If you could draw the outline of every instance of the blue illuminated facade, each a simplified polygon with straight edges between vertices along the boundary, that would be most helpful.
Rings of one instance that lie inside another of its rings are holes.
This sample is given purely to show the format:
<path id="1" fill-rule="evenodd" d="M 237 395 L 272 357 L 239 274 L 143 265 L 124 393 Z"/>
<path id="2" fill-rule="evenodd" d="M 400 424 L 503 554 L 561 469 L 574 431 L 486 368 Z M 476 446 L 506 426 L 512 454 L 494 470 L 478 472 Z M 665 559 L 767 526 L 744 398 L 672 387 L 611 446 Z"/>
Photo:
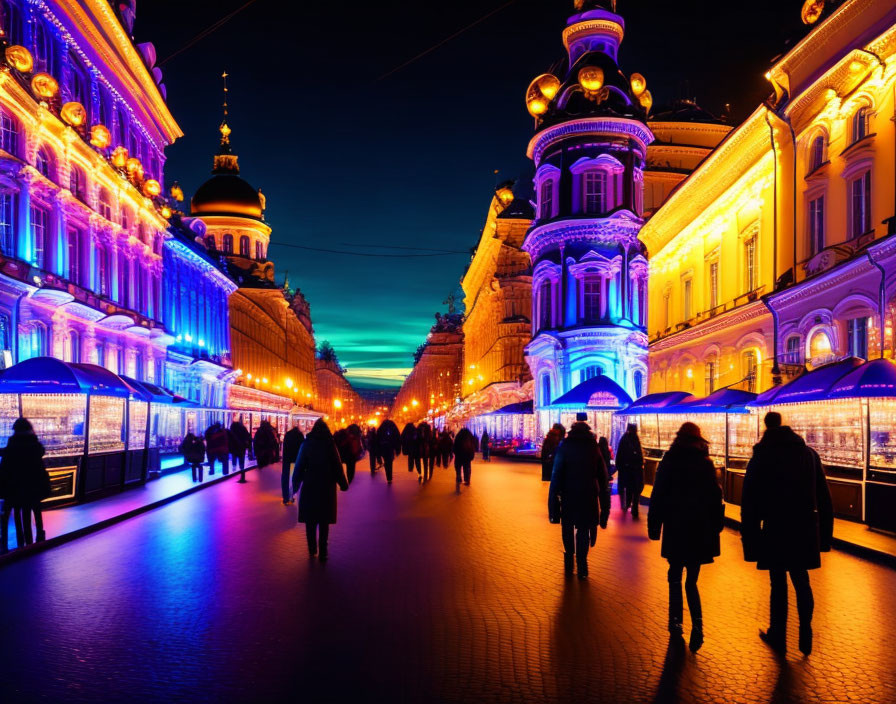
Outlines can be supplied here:
<path id="1" fill-rule="evenodd" d="M 533 270 L 532 339 L 525 352 L 535 383 L 535 406 L 543 425 L 553 418 L 552 404 L 570 391 L 602 374 L 635 399 L 644 393 L 647 385 L 646 301 L 648 269 L 646 253 L 637 236 L 642 225 L 643 181 L 647 148 L 653 137 L 645 122 L 651 101 L 642 77 L 635 74 L 627 80 L 615 61 L 624 30 L 623 18 L 615 13 L 615 2 L 580 2 L 581 10 L 570 18 L 562 36 L 569 55 L 558 76 L 547 74 L 534 80 L 527 96 L 529 111 L 537 120 L 537 130 L 526 152 L 535 164 L 536 217 L 522 247 L 530 254 Z M 600 408 L 600 399 L 596 398 L 580 410 Z"/>

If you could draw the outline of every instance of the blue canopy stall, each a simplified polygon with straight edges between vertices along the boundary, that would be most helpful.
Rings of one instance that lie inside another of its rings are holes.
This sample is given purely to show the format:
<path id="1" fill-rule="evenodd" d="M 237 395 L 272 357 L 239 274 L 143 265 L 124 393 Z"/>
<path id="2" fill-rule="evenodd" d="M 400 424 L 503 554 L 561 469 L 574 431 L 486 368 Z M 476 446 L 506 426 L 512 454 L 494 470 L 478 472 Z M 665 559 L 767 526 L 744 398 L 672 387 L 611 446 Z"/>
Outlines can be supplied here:
<path id="1" fill-rule="evenodd" d="M 126 407 L 134 391 L 121 378 L 105 369 L 94 365 L 66 363 L 51 357 L 38 357 L 26 360 L 5 370 L 0 377 L 0 441 L 5 446 L 13 421 L 20 416 L 28 418 L 47 451 L 45 462 L 50 472 L 52 492 L 47 502 L 59 503 L 83 499 L 111 489 L 121 488 L 124 477 L 124 455 L 126 447 Z"/>
<path id="2" fill-rule="evenodd" d="M 468 423 L 468 428 L 479 437 L 484 430 L 489 433 L 493 454 L 505 454 L 511 452 L 533 450 L 533 441 L 535 436 L 534 405 L 532 400 L 509 404 L 491 412 L 474 417 Z"/>
<path id="3" fill-rule="evenodd" d="M 601 373 L 584 381 L 552 402 L 548 408 L 541 411 L 552 414 L 548 427 L 554 422 L 559 422 L 568 428 L 575 422 L 575 417 L 578 412 L 585 412 L 588 417 L 588 422 L 596 435 L 612 438 L 614 414 L 632 403 L 632 399 L 623 388 L 612 379 Z"/>

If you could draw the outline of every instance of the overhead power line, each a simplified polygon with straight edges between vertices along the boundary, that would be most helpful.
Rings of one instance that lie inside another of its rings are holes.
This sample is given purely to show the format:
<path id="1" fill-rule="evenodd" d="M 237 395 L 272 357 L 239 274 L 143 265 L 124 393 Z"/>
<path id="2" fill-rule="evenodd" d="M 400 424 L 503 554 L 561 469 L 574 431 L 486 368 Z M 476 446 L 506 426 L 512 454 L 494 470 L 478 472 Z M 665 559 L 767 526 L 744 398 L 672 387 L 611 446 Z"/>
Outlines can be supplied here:
<path id="1" fill-rule="evenodd" d="M 198 33 L 183 46 L 175 51 L 164 59 L 155 64 L 160 67 L 190 48 L 220 28 L 238 14 L 256 2 L 258 0 L 249 0 L 238 8 L 207 27 Z"/>

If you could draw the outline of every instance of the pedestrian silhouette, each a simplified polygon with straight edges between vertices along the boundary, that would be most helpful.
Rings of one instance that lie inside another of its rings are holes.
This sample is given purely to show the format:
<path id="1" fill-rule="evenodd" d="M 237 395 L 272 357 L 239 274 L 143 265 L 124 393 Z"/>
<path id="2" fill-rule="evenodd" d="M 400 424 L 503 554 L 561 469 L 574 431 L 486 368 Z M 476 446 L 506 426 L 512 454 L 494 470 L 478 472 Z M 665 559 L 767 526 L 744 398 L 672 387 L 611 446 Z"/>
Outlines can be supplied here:
<path id="1" fill-rule="evenodd" d="M 290 430 L 285 433 L 283 443 L 283 451 L 281 477 L 281 483 L 282 499 L 284 506 L 293 503 L 293 493 L 290 486 L 290 475 L 293 465 L 297 460 L 299 452 L 305 438 L 297 423 Z"/>
<path id="2" fill-rule="evenodd" d="M 770 571 L 770 628 L 759 633 L 762 640 L 779 653 L 786 653 L 786 630 L 788 606 L 787 574 L 795 589 L 799 623 L 799 648 L 806 656 L 812 652 L 813 634 L 811 624 L 814 608 L 814 600 L 807 570 L 820 568 L 820 552 L 830 551 L 833 531 L 833 511 L 831 497 L 819 456 L 790 427 L 782 425 L 781 414 L 769 411 L 764 418 L 766 429 L 748 464 L 743 485 L 741 513 L 741 530 L 745 561 L 757 561 L 757 569 Z"/>
<path id="3" fill-rule="evenodd" d="M 408 422 L 402 431 L 401 438 L 402 450 L 402 454 L 407 457 L 408 472 L 413 472 L 415 467 L 416 448 L 417 440 L 417 430 L 413 423 Z"/>
<path id="4" fill-rule="evenodd" d="M 205 459 L 205 444 L 201 436 L 196 436 L 192 432 L 188 432 L 185 436 L 179 448 L 180 453 L 183 455 L 185 463 L 191 466 L 192 474 L 192 482 L 203 482 L 203 463 Z"/>
<path id="5" fill-rule="evenodd" d="M 555 423 L 546 435 L 543 443 L 541 452 L 542 468 L 542 480 L 547 482 L 551 480 L 553 469 L 553 465 L 556 451 L 566 434 L 566 429 L 561 423 Z"/>
<path id="6" fill-rule="evenodd" d="M 349 486 L 332 433 L 323 419 L 318 419 L 301 445 L 292 480 L 293 492 L 299 493 L 298 508 L 298 522 L 305 524 L 309 555 L 318 555 L 322 562 L 328 558 L 329 525 L 337 523 L 337 486 L 343 491 L 347 491 Z"/>
<path id="7" fill-rule="evenodd" d="M 490 462 L 490 437 L 487 431 L 484 430 L 481 436 L 480 441 L 480 450 L 482 455 L 482 459 L 487 462 Z"/>
<path id="8" fill-rule="evenodd" d="M 442 466 L 447 469 L 451 460 L 453 452 L 453 438 L 450 432 L 446 429 L 440 433 L 438 444 L 439 444 L 439 451 L 441 456 Z"/>
<path id="9" fill-rule="evenodd" d="M 365 444 L 369 460 L 370 471 L 372 475 L 376 472 L 379 459 L 377 445 L 377 429 L 371 425 L 367 430 Z"/>
<path id="10" fill-rule="evenodd" d="M 476 438 L 465 426 L 457 433 L 454 443 L 454 453 L 455 457 L 454 462 L 456 474 L 456 483 L 458 487 L 463 479 L 465 485 L 470 485 L 472 464 L 477 448 Z"/>
<path id="11" fill-rule="evenodd" d="M 620 504 L 623 514 L 630 508 L 632 517 L 637 519 L 639 515 L 640 498 L 644 485 L 644 476 L 643 472 L 644 464 L 642 448 L 637 431 L 637 425 L 630 422 L 618 445 L 616 455 L 616 466 L 618 473 L 618 491 Z"/>
<path id="12" fill-rule="evenodd" d="M 216 460 L 220 462 L 222 467 L 222 473 L 226 475 L 229 471 L 229 456 L 230 450 L 228 434 L 220 422 L 215 422 L 207 429 L 205 434 L 206 450 L 209 466 L 209 476 L 215 475 L 214 474 Z"/>
<path id="13" fill-rule="evenodd" d="M 252 440 L 251 435 L 246 427 L 241 420 L 234 420 L 231 424 L 228 432 L 229 448 L 233 468 L 239 467 L 241 477 L 240 481 L 245 483 L 245 464 L 247 451 L 251 448 Z"/>
<path id="14" fill-rule="evenodd" d="M 259 469 L 274 463 L 279 455 L 279 441 L 272 425 L 268 420 L 262 420 L 257 429 L 253 440 L 254 452 Z"/>
<path id="15" fill-rule="evenodd" d="M 702 646 L 704 638 L 702 608 L 697 584 L 701 565 L 712 563 L 720 553 L 720 534 L 723 528 L 724 510 L 721 488 L 716 478 L 715 466 L 709 457 L 707 441 L 703 438 L 699 426 L 687 421 L 680 428 L 671 446 L 664 456 L 658 468 L 648 512 L 648 534 L 651 540 L 662 540 L 661 555 L 668 560 L 669 606 L 669 631 L 672 638 L 681 639 L 683 618 L 682 577 L 686 569 L 685 591 L 692 625 L 689 642 L 690 651 L 696 652 Z"/>
<path id="16" fill-rule="evenodd" d="M 378 455 L 382 462 L 385 470 L 387 482 L 391 484 L 393 476 L 393 459 L 401 453 L 401 435 L 395 423 L 390 419 L 385 419 L 376 431 L 376 443 Z"/>
<path id="17" fill-rule="evenodd" d="M 432 435 L 432 428 L 427 422 L 421 422 L 417 427 L 417 455 L 419 459 L 418 474 L 420 474 L 418 481 L 425 482 L 431 479 L 434 465 L 434 461 Z"/>
<path id="18" fill-rule="evenodd" d="M 12 424 L 13 433 L 9 438 L 0 463 L 0 496 L 3 500 L 2 527 L 0 534 L 0 552 L 8 551 L 8 528 L 9 518 L 12 513 L 15 526 L 17 546 L 21 547 L 45 540 L 41 504 L 51 493 L 50 478 L 43 461 L 45 450 L 34 433 L 31 423 L 26 418 L 19 418 Z M 32 513 L 34 517 L 36 535 L 32 535 L 31 524 Z"/>
<path id="19" fill-rule="evenodd" d="M 590 547 L 595 545 L 598 525 L 606 529 L 610 508 L 610 495 L 607 471 L 595 437 L 586 421 L 586 413 L 578 413 L 576 421 L 558 448 L 555 457 L 548 499 L 549 520 L 553 523 L 560 522 L 564 549 L 564 568 L 566 574 L 571 575 L 575 564 L 579 579 L 585 579 L 588 575 L 587 555 Z"/>

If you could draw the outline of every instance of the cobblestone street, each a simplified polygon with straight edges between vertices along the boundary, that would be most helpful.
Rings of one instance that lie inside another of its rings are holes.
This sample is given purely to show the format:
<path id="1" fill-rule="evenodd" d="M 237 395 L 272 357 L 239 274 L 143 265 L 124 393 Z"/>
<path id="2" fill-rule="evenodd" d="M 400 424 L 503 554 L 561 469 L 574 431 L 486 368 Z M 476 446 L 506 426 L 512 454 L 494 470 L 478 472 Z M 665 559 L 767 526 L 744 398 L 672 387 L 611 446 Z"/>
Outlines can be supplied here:
<path id="1" fill-rule="evenodd" d="M 294 507 L 281 506 L 278 467 L 250 473 L 248 486 L 228 481 L 91 536 L 4 567 L 0 573 L 2 658 L 0 701 L 302 701 L 315 701 L 896 702 L 896 573 L 839 552 L 824 556 L 822 570 L 811 573 L 816 599 L 816 649 L 808 660 L 798 654 L 793 621 L 787 661 L 777 660 L 756 635 L 767 619 L 767 575 L 743 562 L 738 534 L 725 530 L 721 558 L 700 573 L 708 640 L 698 655 L 667 649 L 665 561 L 646 536 L 646 524 L 621 517 L 615 499 L 609 528 L 599 534 L 587 582 L 563 577 L 559 529 L 546 518 L 546 491 L 536 464 L 476 461 L 471 486 L 455 491 L 454 473 L 437 467 L 434 481 L 422 486 L 397 463 L 395 483 L 388 487 L 381 470 L 372 479 L 363 463 L 349 492 L 339 496 L 339 522 L 331 531 L 329 563 L 309 559 Z"/>

